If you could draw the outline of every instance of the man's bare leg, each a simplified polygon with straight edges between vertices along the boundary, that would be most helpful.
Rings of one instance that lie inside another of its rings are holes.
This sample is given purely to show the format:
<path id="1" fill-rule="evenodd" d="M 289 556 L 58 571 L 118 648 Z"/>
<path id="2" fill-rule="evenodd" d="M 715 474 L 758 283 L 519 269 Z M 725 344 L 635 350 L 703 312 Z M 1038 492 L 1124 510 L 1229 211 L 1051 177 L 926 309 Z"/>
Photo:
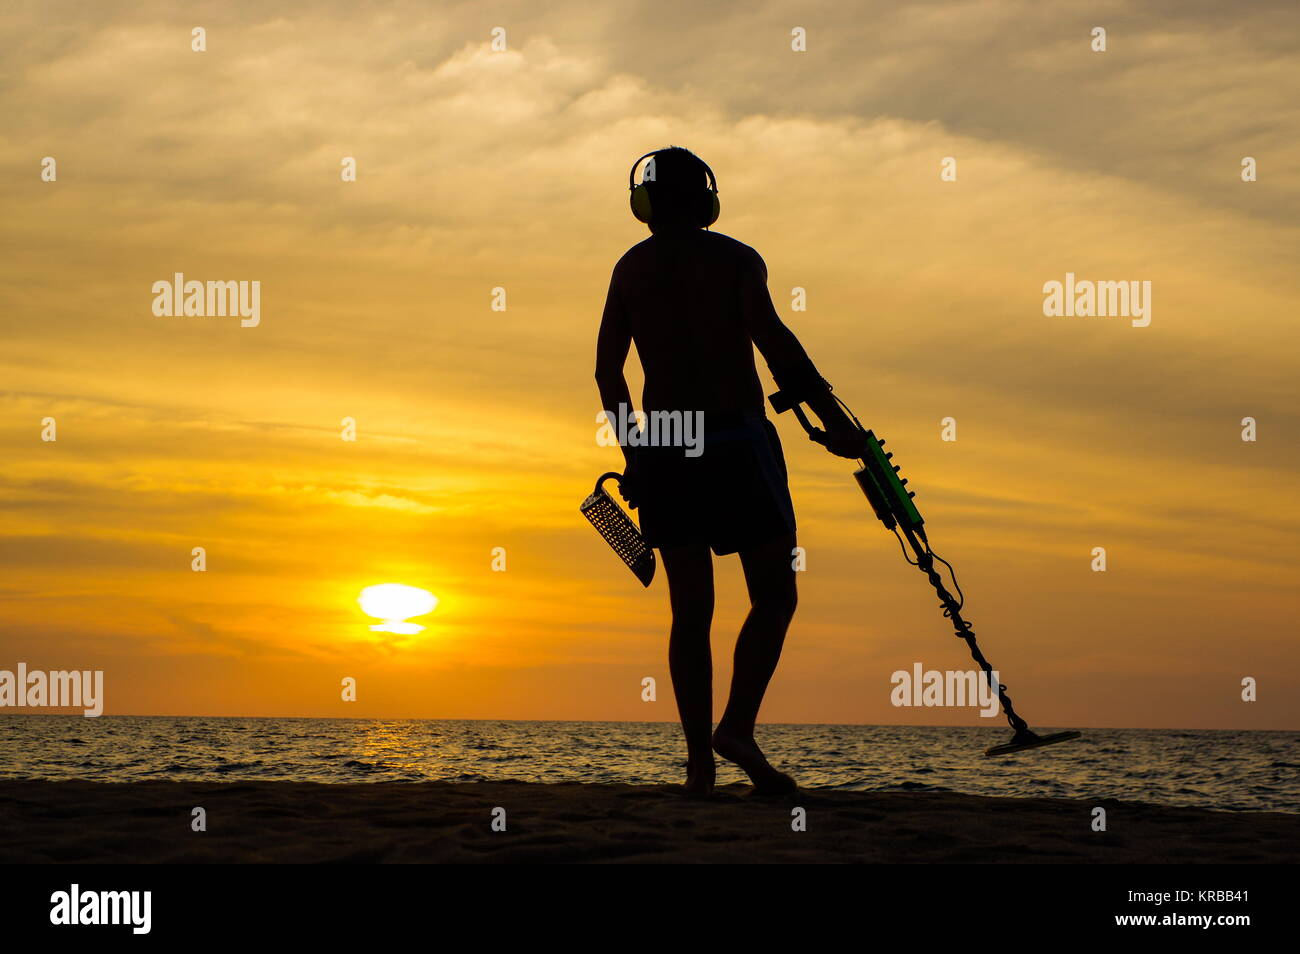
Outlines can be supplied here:
<path id="1" fill-rule="evenodd" d="M 688 749 L 687 791 L 694 794 L 708 794 L 713 790 L 716 769 L 711 742 L 712 718 L 712 670 L 710 631 L 714 602 L 712 554 L 707 546 L 686 546 L 660 550 L 669 585 L 672 620 L 669 648 L 669 665 L 677 705 Z"/>
<path id="2" fill-rule="evenodd" d="M 783 793 L 795 791 L 795 780 L 771 767 L 754 739 L 754 729 L 766 689 L 779 661 L 786 633 L 797 604 L 797 591 L 793 566 L 794 534 L 789 534 L 761 546 L 739 551 L 752 606 L 736 643 L 733 675 L 728 703 L 712 740 L 712 747 L 719 755 L 739 765 L 749 776 L 757 791 L 765 793 Z"/>

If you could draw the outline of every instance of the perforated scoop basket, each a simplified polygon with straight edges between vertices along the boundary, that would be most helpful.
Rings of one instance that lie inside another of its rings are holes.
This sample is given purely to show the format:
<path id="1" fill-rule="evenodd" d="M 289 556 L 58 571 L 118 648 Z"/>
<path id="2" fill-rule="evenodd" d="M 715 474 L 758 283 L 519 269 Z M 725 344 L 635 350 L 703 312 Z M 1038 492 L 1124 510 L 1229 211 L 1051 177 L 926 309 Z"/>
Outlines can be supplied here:
<path id="1" fill-rule="evenodd" d="M 603 482 L 610 478 L 621 479 L 622 475 L 616 472 L 609 472 L 602 475 L 597 481 L 593 491 L 580 506 L 580 511 L 592 524 L 614 551 L 632 571 L 645 587 L 649 586 L 655 574 L 656 562 L 653 550 L 647 546 L 637 526 L 602 487 Z"/>

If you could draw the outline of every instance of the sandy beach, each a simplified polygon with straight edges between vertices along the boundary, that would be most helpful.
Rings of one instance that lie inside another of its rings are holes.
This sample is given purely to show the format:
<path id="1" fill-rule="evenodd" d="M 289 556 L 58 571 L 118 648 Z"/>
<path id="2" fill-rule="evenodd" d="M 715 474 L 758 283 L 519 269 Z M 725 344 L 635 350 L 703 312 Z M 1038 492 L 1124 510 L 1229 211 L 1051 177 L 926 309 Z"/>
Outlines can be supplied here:
<path id="1" fill-rule="evenodd" d="M 1291 863 L 1300 858 L 1300 814 L 1233 813 L 1102 800 L 993 798 L 949 793 L 805 791 L 787 800 L 754 799 L 741 784 L 723 788 L 708 800 L 688 799 L 669 786 L 538 784 L 520 782 L 327 784 L 280 782 L 191 783 L 160 782 L 125 783 L 0 781 L 0 862 L 163 863 L 677 862 L 1094 863 Z M 1108 831 L 1091 831 L 1092 809 L 1106 808 Z M 207 831 L 191 832 L 191 809 L 206 809 Z M 806 810 L 806 831 L 791 830 L 795 807 Z M 506 831 L 492 831 L 493 809 L 504 808 Z"/>

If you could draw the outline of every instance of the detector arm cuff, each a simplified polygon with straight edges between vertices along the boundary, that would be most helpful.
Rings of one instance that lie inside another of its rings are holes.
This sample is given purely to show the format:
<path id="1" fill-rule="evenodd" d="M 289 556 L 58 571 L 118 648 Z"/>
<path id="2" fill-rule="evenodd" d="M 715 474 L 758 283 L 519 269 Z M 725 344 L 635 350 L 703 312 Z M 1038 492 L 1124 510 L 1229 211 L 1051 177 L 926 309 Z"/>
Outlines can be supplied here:
<path id="1" fill-rule="evenodd" d="M 805 403 L 813 406 L 832 391 L 831 385 L 816 371 L 810 360 L 793 365 L 769 367 L 779 390 L 768 398 L 774 410 L 778 414 Z"/>

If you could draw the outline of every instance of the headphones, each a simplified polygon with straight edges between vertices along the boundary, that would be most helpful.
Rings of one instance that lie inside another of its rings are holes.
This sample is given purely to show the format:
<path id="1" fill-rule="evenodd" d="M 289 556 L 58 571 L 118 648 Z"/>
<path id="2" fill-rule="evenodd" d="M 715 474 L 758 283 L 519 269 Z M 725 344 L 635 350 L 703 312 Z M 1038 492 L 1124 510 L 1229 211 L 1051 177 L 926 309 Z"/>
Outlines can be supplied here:
<path id="1" fill-rule="evenodd" d="M 650 186 L 655 185 L 655 180 L 643 181 L 639 186 L 634 182 L 637 169 L 643 161 L 667 151 L 661 149 L 645 154 L 635 162 L 629 174 L 630 206 L 633 214 L 638 221 L 648 224 L 653 220 L 653 210 Z M 703 160 L 699 160 L 707 174 L 708 184 L 702 191 L 700 198 L 699 219 L 701 226 L 706 228 L 716 222 L 720 213 L 720 206 L 716 178 L 712 170 Z"/>

